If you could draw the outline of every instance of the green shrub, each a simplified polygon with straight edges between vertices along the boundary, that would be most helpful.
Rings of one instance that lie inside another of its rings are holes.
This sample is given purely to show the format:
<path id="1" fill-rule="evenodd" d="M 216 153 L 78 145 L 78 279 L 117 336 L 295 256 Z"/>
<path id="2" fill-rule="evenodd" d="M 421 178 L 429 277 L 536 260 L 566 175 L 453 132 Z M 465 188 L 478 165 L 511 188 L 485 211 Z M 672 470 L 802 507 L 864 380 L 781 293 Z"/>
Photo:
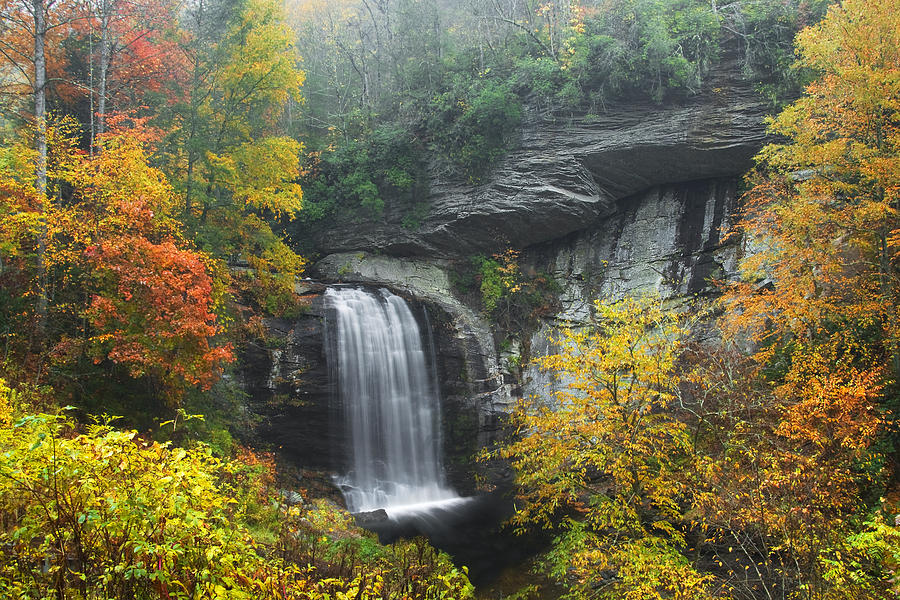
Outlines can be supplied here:
<path id="1" fill-rule="evenodd" d="M 380 547 L 373 534 L 355 528 L 351 515 L 325 502 L 285 507 L 276 502 L 272 463 L 246 451 L 236 459 L 216 458 L 205 445 L 187 449 L 145 440 L 132 431 L 118 431 L 107 422 L 85 427 L 57 415 L 37 415 L 14 419 L 12 393 L 0 380 L 0 586 L 5 598 L 160 599 L 313 600 L 344 597 L 372 600 L 383 598 L 470 599 L 473 591 L 465 572 L 421 539 Z"/>
<path id="2" fill-rule="evenodd" d="M 478 183 L 506 152 L 514 136 L 522 115 L 520 99 L 513 91 L 511 84 L 490 79 L 478 79 L 465 90 L 444 92 L 432 100 L 432 115 L 427 124 L 440 150 L 456 164 L 472 183 Z"/>
<path id="3" fill-rule="evenodd" d="M 308 164 L 302 182 L 304 193 L 304 208 L 300 215 L 301 222 L 313 223 L 335 216 L 365 220 L 381 217 L 387 204 L 407 205 L 414 203 L 415 199 L 427 195 L 428 187 L 422 153 L 407 129 L 389 123 L 372 130 L 362 128 L 355 138 L 330 140 L 324 150 L 312 153 L 307 159 Z"/>
<path id="4" fill-rule="evenodd" d="M 503 295 L 507 294 L 512 282 L 510 277 L 505 274 L 503 265 L 495 259 L 478 256 L 473 260 L 477 267 L 482 304 L 486 312 L 490 313 L 494 311 Z"/>

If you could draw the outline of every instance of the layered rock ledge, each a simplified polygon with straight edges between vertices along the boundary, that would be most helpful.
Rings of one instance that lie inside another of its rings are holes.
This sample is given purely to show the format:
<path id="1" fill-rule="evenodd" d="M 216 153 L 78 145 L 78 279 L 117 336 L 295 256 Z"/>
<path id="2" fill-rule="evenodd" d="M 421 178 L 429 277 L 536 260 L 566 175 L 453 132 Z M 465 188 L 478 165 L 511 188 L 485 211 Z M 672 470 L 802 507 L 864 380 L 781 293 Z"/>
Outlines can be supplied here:
<path id="1" fill-rule="evenodd" d="M 647 102 L 619 103 L 600 115 L 548 116 L 526 111 L 517 146 L 497 165 L 486 182 L 477 186 L 433 172 L 430 197 L 423 199 L 430 210 L 416 229 L 403 228 L 404 208 L 387 206 L 382 219 L 330 224 L 315 235 L 315 244 L 325 254 L 359 251 L 375 251 L 394 256 L 451 257 L 494 251 L 506 246 L 520 248 L 551 241 L 588 228 L 620 210 L 622 200 L 659 185 L 740 175 L 752 165 L 751 159 L 765 141 L 763 120 L 768 108 L 748 83 L 732 76 L 713 89 L 678 105 L 658 106 Z"/>

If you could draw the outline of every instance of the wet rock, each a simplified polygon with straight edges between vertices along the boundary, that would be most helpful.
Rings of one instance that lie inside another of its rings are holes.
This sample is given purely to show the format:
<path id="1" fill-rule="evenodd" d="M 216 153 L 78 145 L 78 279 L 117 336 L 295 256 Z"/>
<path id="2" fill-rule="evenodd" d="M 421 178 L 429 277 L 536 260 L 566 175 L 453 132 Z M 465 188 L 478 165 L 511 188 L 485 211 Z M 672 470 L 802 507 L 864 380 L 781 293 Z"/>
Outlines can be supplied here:
<path id="1" fill-rule="evenodd" d="M 250 435 L 253 445 L 273 450 L 294 464 L 306 468 L 335 472 L 343 465 L 347 442 L 342 428 L 333 414 L 331 404 L 332 391 L 325 352 L 325 308 L 322 296 L 325 286 L 306 291 L 307 309 L 295 319 L 268 319 L 264 321 L 266 332 L 264 338 L 245 343 L 240 349 L 238 378 L 247 396 L 246 404 L 253 426 Z"/>
<path id="2" fill-rule="evenodd" d="M 292 506 L 303 505 L 304 501 L 302 495 L 298 492 L 291 490 L 279 490 L 279 496 L 282 500 L 284 504 L 288 506 Z"/>
<path id="3" fill-rule="evenodd" d="M 384 509 L 378 509 L 373 511 L 354 513 L 354 517 L 356 522 L 360 527 L 369 528 L 382 524 L 388 521 L 389 519 L 388 515 Z"/>

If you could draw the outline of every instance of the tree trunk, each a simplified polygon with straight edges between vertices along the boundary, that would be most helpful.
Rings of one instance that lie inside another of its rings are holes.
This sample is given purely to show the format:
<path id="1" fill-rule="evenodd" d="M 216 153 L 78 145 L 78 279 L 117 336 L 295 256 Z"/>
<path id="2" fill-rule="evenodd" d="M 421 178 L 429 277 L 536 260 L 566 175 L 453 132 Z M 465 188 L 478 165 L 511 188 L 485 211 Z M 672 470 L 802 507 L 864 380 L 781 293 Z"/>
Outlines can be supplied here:
<path id="1" fill-rule="evenodd" d="M 107 94 L 107 78 L 112 54 L 111 41 L 110 22 L 111 2 L 104 0 L 101 5 L 101 49 L 100 51 L 98 103 L 97 128 L 98 135 L 105 133 L 105 121 Z"/>
<path id="2" fill-rule="evenodd" d="M 38 199 L 39 225 L 36 259 L 36 266 L 38 286 L 38 294 L 36 308 L 36 330 L 39 340 L 43 337 L 46 326 L 48 305 L 47 288 L 47 278 L 45 261 L 47 228 L 45 210 L 47 199 L 47 135 L 46 112 L 46 72 L 45 39 L 47 29 L 46 20 L 46 8 L 44 0 L 32 0 L 34 23 L 34 79 L 33 83 L 34 99 L 35 146 L 37 153 L 35 169 L 35 187 Z"/>
<path id="3" fill-rule="evenodd" d="M 185 143 L 187 150 L 187 165 L 185 186 L 184 218 L 186 223 L 192 223 L 192 197 L 195 161 L 199 158 L 196 153 L 194 141 L 197 133 L 199 114 L 199 102 L 201 75 L 201 66 L 200 47 L 194 47 L 193 52 L 193 70 L 190 94 L 190 124 L 188 137 Z M 200 0 L 197 7 L 195 28 L 199 37 L 204 21 L 204 1 Z"/>

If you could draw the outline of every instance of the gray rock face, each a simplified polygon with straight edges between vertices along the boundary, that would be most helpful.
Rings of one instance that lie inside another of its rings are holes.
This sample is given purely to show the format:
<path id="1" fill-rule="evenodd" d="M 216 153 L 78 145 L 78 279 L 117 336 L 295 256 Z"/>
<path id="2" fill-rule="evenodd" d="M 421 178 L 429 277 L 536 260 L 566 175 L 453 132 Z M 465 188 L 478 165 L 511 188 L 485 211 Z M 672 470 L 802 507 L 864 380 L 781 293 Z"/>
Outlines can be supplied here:
<path id="1" fill-rule="evenodd" d="M 578 321 L 587 314 L 588 305 L 594 298 L 619 299 L 629 295 L 657 292 L 664 296 L 688 296 L 708 292 L 710 277 L 725 278 L 736 275 L 736 246 L 723 244 L 723 238 L 731 226 L 732 215 L 735 209 L 736 183 L 733 177 L 655 187 L 643 193 L 621 201 L 621 209 L 595 226 L 554 242 L 530 248 L 525 255 L 526 268 L 545 271 L 554 277 L 563 289 L 561 300 L 563 307 L 559 319 Z"/>
<path id="2" fill-rule="evenodd" d="M 382 220 L 344 225 L 334 223 L 319 233 L 315 242 L 325 254 L 371 249 L 395 256 L 447 257 L 494 251 L 507 246 L 522 248 L 550 241 L 584 229 L 617 211 L 621 200 L 658 185 L 730 176 L 745 172 L 765 138 L 762 122 L 766 109 L 750 86 L 741 80 L 722 81 L 721 87 L 676 106 L 661 107 L 646 102 L 614 105 L 601 115 L 587 115 L 549 120 L 534 114 L 526 114 L 519 145 L 504 158 L 484 184 L 476 187 L 435 174 L 427 203 L 430 211 L 416 230 L 401 228 L 402 211 L 388 207 Z"/>
<path id="3" fill-rule="evenodd" d="M 252 432 L 255 444 L 275 450 L 293 463 L 307 468 L 337 472 L 344 463 L 345 434 L 335 418 L 330 401 L 332 394 L 325 352 L 325 307 L 321 296 L 325 286 L 318 287 L 307 295 L 310 301 L 308 309 L 296 319 L 268 319 L 265 323 L 267 331 L 265 339 L 245 344 L 241 349 L 239 378 L 247 396 L 247 406 L 255 425 Z"/>
<path id="4" fill-rule="evenodd" d="M 590 320 L 594 299 L 615 300 L 630 295 L 657 293 L 666 298 L 684 298 L 709 293 L 711 279 L 731 279 L 737 276 L 738 244 L 723 243 L 723 238 L 729 229 L 736 199 L 736 179 L 727 178 L 656 187 L 644 193 L 622 201 L 622 209 L 593 228 L 554 242 L 530 249 L 527 255 L 527 268 L 548 272 L 559 283 L 562 310 L 552 319 L 546 321 L 530 338 L 531 357 L 544 356 L 558 350 L 553 340 L 555 328 L 562 324 L 577 326 Z M 523 373 L 524 394 L 545 397 L 559 385 L 532 364 Z"/>

